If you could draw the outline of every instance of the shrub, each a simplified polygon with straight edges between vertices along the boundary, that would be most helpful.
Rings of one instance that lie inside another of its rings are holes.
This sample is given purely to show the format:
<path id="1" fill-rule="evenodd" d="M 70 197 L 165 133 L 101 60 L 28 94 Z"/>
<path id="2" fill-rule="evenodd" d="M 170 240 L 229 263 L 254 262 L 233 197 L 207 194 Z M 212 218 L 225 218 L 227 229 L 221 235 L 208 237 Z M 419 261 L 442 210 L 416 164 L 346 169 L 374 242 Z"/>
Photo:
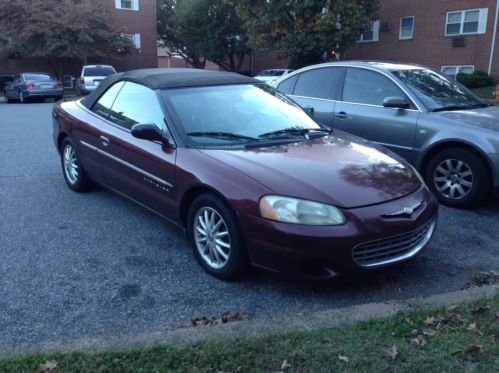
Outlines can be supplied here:
<path id="1" fill-rule="evenodd" d="M 468 88 L 477 88 L 490 86 L 494 85 L 494 81 L 492 77 L 485 72 L 481 71 L 475 71 L 471 74 L 458 73 L 457 77 L 457 81 L 459 82 Z"/>

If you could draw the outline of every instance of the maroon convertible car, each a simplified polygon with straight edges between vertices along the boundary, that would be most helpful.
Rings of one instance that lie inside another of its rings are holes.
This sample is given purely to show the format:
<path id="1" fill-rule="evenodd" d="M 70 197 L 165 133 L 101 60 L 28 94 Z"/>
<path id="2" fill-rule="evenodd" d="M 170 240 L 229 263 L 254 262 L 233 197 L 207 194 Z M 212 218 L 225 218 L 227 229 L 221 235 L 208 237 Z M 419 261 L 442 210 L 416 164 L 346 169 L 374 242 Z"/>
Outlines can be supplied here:
<path id="1" fill-rule="evenodd" d="M 362 272 L 411 259 L 427 245 L 435 229 L 437 208 L 435 200 L 416 171 L 399 157 L 362 139 L 317 124 L 290 99 L 255 79 L 234 74 L 185 69 L 144 69 L 109 76 L 88 98 L 57 103 L 53 112 L 54 140 L 60 155 L 64 178 L 71 189 L 78 192 L 88 190 L 94 182 L 120 193 L 184 228 L 197 258 L 206 271 L 222 279 L 233 279 L 243 274 L 250 264 L 275 271 L 299 274 L 314 278 L 330 278 L 342 273 Z"/>

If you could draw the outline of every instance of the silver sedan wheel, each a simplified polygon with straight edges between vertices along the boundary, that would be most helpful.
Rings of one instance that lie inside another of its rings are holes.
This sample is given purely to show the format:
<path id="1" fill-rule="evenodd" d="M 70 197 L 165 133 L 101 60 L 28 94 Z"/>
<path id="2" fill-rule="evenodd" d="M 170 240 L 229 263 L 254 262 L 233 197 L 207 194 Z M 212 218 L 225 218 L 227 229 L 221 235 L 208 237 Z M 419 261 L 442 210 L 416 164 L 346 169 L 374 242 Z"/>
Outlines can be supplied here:
<path id="1" fill-rule="evenodd" d="M 226 265 L 229 259 L 231 251 L 230 236 L 227 226 L 223 218 L 215 209 L 208 207 L 201 207 L 196 213 L 194 217 L 194 238 L 196 246 L 201 258 L 205 261 L 207 265 L 214 269 L 221 269 Z"/>
<path id="2" fill-rule="evenodd" d="M 24 103 L 25 99 L 24 101 L 24 97 L 22 92 L 20 89 L 19 94 L 19 101 L 22 103 Z"/>
<path id="3" fill-rule="evenodd" d="M 438 192 L 448 199 L 461 199 L 467 196 L 471 192 L 473 185 L 473 173 L 469 165 L 460 160 L 452 159 L 448 159 L 441 162 L 435 170 L 433 178 L 434 180 L 434 184 Z"/>
<path id="4" fill-rule="evenodd" d="M 63 154 L 64 171 L 67 179 L 71 184 L 75 184 L 78 179 L 78 166 L 77 157 L 75 152 L 72 146 L 68 144 L 64 147 Z"/>

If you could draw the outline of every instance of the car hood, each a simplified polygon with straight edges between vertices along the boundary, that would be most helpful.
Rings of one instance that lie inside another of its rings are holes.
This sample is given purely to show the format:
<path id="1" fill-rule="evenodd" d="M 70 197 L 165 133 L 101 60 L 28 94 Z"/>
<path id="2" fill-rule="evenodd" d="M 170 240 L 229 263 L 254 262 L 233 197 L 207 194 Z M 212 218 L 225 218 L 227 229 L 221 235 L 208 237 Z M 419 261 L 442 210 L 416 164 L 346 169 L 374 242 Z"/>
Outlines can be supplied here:
<path id="1" fill-rule="evenodd" d="M 443 112 L 436 113 L 438 116 L 465 124 L 486 129 L 494 130 L 499 132 L 499 107 L 488 107 L 484 108 L 480 108 L 468 110 L 451 111 Z"/>
<path id="2" fill-rule="evenodd" d="M 201 152 L 231 167 L 240 171 L 264 185 L 276 194 L 290 196 L 332 204 L 344 208 L 351 208 L 375 204 L 398 198 L 417 190 L 422 185 L 418 177 L 407 163 L 394 159 L 384 149 L 377 149 L 362 140 L 355 141 L 347 136 L 327 136 L 295 143 L 256 148 L 227 150 L 203 149 Z"/>

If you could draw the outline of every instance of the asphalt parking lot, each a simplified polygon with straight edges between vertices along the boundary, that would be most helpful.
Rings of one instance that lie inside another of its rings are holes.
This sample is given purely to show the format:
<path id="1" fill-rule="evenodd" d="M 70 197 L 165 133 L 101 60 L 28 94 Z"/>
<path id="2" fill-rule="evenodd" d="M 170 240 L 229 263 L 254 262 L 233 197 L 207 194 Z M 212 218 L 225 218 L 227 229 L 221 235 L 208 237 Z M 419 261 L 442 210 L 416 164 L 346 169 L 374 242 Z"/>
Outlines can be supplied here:
<path id="1" fill-rule="evenodd" d="M 461 211 L 441 207 L 437 232 L 429 247 L 414 261 L 365 278 L 314 282 L 280 277 L 256 271 L 243 281 L 236 283 L 225 283 L 210 277 L 198 266 L 180 230 L 148 211 L 104 189 L 82 194 L 71 192 L 65 185 L 60 168 L 58 155 L 52 142 L 51 103 L 37 104 L 0 104 L 0 332 L 0 345 L 23 344 L 148 331 L 189 320 L 193 317 L 219 315 L 225 311 L 238 310 L 253 318 L 263 317 L 286 313 L 302 313 L 305 319 L 308 312 L 351 305 L 425 295 L 460 289 L 479 272 L 499 269 L 499 200 L 492 200 L 482 208 L 474 211 Z"/>

